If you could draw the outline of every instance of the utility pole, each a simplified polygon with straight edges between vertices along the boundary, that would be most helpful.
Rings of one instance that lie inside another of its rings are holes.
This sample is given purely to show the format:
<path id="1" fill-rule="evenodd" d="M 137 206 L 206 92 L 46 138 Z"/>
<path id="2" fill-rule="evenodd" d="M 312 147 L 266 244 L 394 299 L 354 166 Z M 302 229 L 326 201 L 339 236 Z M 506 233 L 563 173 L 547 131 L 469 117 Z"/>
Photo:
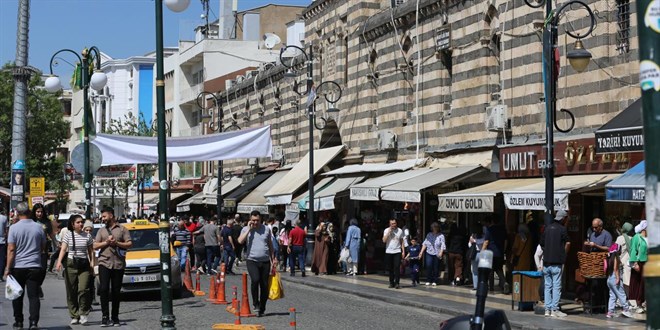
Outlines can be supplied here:
<path id="1" fill-rule="evenodd" d="M 646 180 L 646 218 L 649 223 L 648 228 L 648 242 L 649 252 L 648 261 L 644 267 L 645 284 L 647 301 L 647 329 L 660 329 L 660 271 L 660 184 L 658 180 L 660 173 L 660 125 L 660 82 L 657 77 L 660 72 L 660 60 L 657 55 L 660 50 L 660 25 L 656 11 L 655 1 L 647 0 L 637 0 L 637 6 L 640 64 L 640 80 L 643 110 L 642 119 L 643 124 Z"/>
<path id="2" fill-rule="evenodd" d="M 30 0 L 19 0 L 17 31 L 17 43 L 15 65 L 13 70 L 14 86 L 14 100 L 12 134 L 12 159 L 11 182 L 11 195 L 10 206 L 13 210 L 18 203 L 25 201 L 25 173 L 27 116 L 26 117 L 27 105 L 27 90 L 32 71 L 28 66 L 28 49 Z"/>

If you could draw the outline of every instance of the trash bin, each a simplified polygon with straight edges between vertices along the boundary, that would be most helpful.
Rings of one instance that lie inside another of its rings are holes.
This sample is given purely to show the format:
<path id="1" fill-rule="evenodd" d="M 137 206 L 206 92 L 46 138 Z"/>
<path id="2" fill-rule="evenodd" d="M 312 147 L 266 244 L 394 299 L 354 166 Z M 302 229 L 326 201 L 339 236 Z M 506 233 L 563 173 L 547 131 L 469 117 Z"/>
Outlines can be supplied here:
<path id="1" fill-rule="evenodd" d="M 518 310 L 523 311 L 534 310 L 534 303 L 540 300 L 538 289 L 541 281 L 542 273 L 537 271 L 512 271 L 513 276 L 512 303 L 512 310 L 515 310 L 516 304 Z"/>

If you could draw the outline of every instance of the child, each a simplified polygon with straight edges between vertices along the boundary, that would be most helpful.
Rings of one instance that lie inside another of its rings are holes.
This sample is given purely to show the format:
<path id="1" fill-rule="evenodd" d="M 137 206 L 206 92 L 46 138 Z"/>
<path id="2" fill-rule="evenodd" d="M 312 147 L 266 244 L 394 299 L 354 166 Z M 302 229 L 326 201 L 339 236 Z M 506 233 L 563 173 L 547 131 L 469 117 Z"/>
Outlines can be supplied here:
<path id="1" fill-rule="evenodd" d="M 632 317 L 632 312 L 630 311 L 630 307 L 623 288 L 623 283 L 621 279 L 621 274 L 623 270 L 623 266 L 619 259 L 619 253 L 620 253 L 618 244 L 614 243 L 610 248 L 608 256 L 606 260 L 606 272 L 608 276 L 607 283 L 609 290 L 609 296 L 608 311 L 606 317 L 608 318 L 612 318 L 616 315 L 614 314 L 616 300 L 618 299 L 623 308 L 623 315 L 627 317 Z"/>
<path id="2" fill-rule="evenodd" d="M 418 243 L 416 238 L 414 237 L 410 239 L 410 244 L 407 249 L 408 253 L 404 259 L 409 260 L 409 264 L 411 272 L 411 278 L 413 287 L 420 283 L 419 278 L 420 265 L 420 261 L 419 257 L 420 255 L 421 247 Z"/>

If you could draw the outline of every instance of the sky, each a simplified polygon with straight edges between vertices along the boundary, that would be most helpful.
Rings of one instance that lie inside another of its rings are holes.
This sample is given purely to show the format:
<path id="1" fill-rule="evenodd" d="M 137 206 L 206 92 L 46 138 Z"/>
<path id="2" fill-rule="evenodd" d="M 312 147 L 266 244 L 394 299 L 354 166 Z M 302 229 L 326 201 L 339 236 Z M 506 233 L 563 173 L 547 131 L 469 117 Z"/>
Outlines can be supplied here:
<path id="1" fill-rule="evenodd" d="M 143 55 L 155 50 L 155 2 L 151 0 L 31 0 L 30 10 L 29 47 L 29 57 L 28 64 L 48 74 L 50 57 L 60 49 L 67 48 L 80 52 L 85 47 L 96 46 L 102 52 L 117 59 Z M 178 40 L 194 40 L 194 28 L 204 22 L 199 16 L 203 13 L 201 0 L 191 0 L 188 9 L 176 14 L 163 5 L 164 25 L 164 47 L 172 47 L 177 45 Z M 0 66 L 15 60 L 18 6 L 19 0 L 0 0 Z M 270 3 L 307 6 L 312 0 L 238 0 L 238 11 L 261 6 Z M 219 0 L 210 0 L 210 21 L 216 20 L 219 13 Z M 53 69 L 57 75 L 71 74 L 74 70 L 63 63 Z M 77 62 L 75 55 L 61 54 L 62 61 Z"/>

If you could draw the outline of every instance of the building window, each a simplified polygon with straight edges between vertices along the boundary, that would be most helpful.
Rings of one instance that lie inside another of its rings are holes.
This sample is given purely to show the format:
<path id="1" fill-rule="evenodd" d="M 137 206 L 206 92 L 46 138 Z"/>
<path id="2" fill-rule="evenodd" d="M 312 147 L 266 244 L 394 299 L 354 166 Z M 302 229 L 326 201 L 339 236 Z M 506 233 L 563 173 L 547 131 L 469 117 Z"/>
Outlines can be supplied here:
<path id="1" fill-rule="evenodd" d="M 192 80 L 192 85 L 195 85 L 200 84 L 204 82 L 204 74 L 203 69 L 193 73 Z"/>
<path id="2" fill-rule="evenodd" d="M 179 170 L 179 177 L 183 179 L 190 178 L 197 178 L 201 177 L 202 167 L 202 162 L 178 162 Z"/>
<path id="3" fill-rule="evenodd" d="M 617 10 L 617 23 L 618 27 L 617 38 L 617 49 L 619 52 L 621 54 L 629 52 L 630 48 L 630 0 L 616 0 Z"/>

